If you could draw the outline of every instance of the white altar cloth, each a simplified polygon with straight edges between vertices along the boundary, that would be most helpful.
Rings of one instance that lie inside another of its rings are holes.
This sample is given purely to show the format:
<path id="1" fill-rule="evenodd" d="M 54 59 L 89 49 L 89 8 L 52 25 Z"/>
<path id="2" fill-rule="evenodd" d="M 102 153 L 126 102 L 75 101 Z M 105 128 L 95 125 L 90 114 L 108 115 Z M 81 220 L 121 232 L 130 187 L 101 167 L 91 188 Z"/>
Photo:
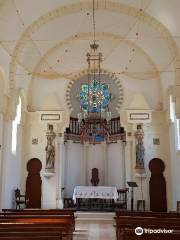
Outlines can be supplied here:
<path id="1" fill-rule="evenodd" d="M 116 201 L 118 198 L 117 188 L 116 187 L 102 186 L 77 186 L 74 188 L 73 199 L 76 204 L 76 198 L 92 198 L 109 199 L 114 199 Z"/>

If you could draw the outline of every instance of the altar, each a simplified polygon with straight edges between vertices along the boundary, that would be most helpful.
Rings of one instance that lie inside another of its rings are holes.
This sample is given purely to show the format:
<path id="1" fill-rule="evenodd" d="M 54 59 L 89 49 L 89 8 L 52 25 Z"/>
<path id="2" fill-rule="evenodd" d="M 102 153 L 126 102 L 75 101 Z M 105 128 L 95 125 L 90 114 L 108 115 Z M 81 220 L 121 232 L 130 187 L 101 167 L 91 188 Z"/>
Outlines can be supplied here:
<path id="1" fill-rule="evenodd" d="M 74 202 L 76 203 L 77 198 L 86 198 L 93 199 L 91 198 L 100 199 L 114 199 L 116 201 L 118 198 L 118 194 L 117 189 L 116 187 L 102 186 L 76 186 L 74 190 L 73 197 Z"/>
<path id="2" fill-rule="evenodd" d="M 74 188 L 73 199 L 73 200 L 79 210 L 85 210 L 89 209 L 93 210 L 102 210 L 104 209 L 109 210 L 113 210 L 114 206 L 114 202 L 117 201 L 118 197 L 117 187 L 103 186 L 77 186 Z"/>

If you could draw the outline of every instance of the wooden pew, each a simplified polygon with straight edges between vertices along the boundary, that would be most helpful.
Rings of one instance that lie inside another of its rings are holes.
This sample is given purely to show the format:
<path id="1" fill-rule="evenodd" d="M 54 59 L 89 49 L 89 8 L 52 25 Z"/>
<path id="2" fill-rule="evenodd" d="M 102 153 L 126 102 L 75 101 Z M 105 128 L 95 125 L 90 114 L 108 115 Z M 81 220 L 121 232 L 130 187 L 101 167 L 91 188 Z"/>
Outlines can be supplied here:
<path id="1" fill-rule="evenodd" d="M 31 230 L 22 231 L 22 230 L 12 232 L 12 231 L 7 233 L 6 231 L 2 232 L 1 231 L 0 238 L 1 240 L 4 239 L 14 239 L 43 239 L 43 240 L 47 239 L 51 239 L 58 240 L 63 238 L 59 231 L 56 232 L 51 230 L 51 231 L 42 231 L 38 232 L 33 230 L 35 229 L 31 229 Z"/>
<path id="2" fill-rule="evenodd" d="M 68 239 L 68 240 L 72 239 L 73 230 L 71 227 L 71 223 L 65 220 L 53 222 L 51 221 L 42 222 L 42 219 L 38 219 L 38 221 L 28 221 L 28 223 L 26 223 L 27 219 L 23 219 L 23 222 L 17 221 L 12 222 L 12 218 L 10 221 L 5 221 L 2 226 L 2 223 L 0 223 L 0 239 L 6 237 L 33 237 L 33 238 L 38 236 L 45 237 L 46 237 L 48 232 L 48 236 L 57 237 L 59 238 L 57 239 Z"/>
<path id="3" fill-rule="evenodd" d="M 0 216 L 0 239 L 10 239 L 8 240 L 15 239 L 44 239 L 42 240 L 51 239 L 72 239 L 73 231 L 75 230 L 75 226 L 74 211 L 70 211 L 68 208 L 68 211 L 62 211 L 56 210 L 54 211 L 50 210 L 28 211 L 24 213 L 24 210 L 16 212 L 17 211 L 4 211 Z"/>
<path id="4" fill-rule="evenodd" d="M 146 216 L 150 216 L 148 217 L 154 216 L 158 217 L 159 215 L 159 217 L 166 216 L 175 217 L 179 217 L 180 219 L 180 212 L 159 212 L 143 211 L 127 211 L 121 210 L 117 210 L 115 212 L 117 217 L 118 216 L 144 216 L 142 217 Z"/>
<path id="5" fill-rule="evenodd" d="M 58 214 L 56 215 L 60 214 L 60 215 L 64 214 L 73 215 L 74 217 L 74 213 L 76 210 L 75 208 L 69 209 L 69 208 L 67 209 L 25 209 L 21 210 L 13 209 L 2 209 L 2 212 L 0 214 L 7 215 L 14 213 L 17 214 L 26 215 L 27 213 L 31 215 L 31 214 L 33 215 L 38 214 L 47 215 L 52 214 L 50 215 L 54 214 Z"/>
<path id="6" fill-rule="evenodd" d="M 180 238 L 180 237 L 179 233 L 169 234 L 144 234 L 139 236 L 135 235 L 134 230 L 135 229 L 125 229 L 123 238 L 120 239 L 129 240 L 179 240 Z"/>
<path id="7" fill-rule="evenodd" d="M 117 240 L 124 240 L 128 239 L 132 240 L 141 239 L 148 239 L 152 240 L 157 239 L 163 239 L 167 240 L 172 239 L 179 240 L 180 238 L 180 214 L 178 213 L 163 213 L 141 212 L 134 212 L 116 211 L 116 215 L 115 219 L 116 223 L 116 236 Z M 170 229 L 174 230 L 174 234 L 144 234 L 140 236 L 135 235 L 135 230 L 137 227 L 141 227 L 144 229 Z"/>
<path id="8" fill-rule="evenodd" d="M 55 215 L 59 216 L 59 215 L 63 216 L 65 215 L 72 216 L 74 220 L 74 230 L 75 228 L 75 220 L 74 213 L 76 210 L 75 208 L 69 209 L 70 208 L 66 209 L 26 209 L 22 210 L 12 209 L 2 209 L 2 212 L 0 212 L 0 217 L 3 216 L 18 216 L 22 215 L 27 217 L 30 216 L 38 216 L 36 215 L 42 216 L 46 215 L 50 216 Z"/>

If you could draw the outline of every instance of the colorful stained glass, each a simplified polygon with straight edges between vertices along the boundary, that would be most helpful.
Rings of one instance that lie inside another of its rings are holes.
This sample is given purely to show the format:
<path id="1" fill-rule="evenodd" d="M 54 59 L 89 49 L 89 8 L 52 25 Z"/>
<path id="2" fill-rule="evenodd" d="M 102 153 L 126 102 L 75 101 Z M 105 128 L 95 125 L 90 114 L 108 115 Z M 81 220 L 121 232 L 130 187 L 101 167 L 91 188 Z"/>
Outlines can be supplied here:
<path id="1" fill-rule="evenodd" d="M 101 111 L 101 110 L 105 110 L 108 109 L 109 103 L 111 99 L 111 95 L 109 91 L 109 85 L 105 83 L 100 83 L 97 81 L 94 80 L 90 82 L 89 87 L 88 84 L 82 84 L 81 88 L 80 97 L 81 104 L 82 110 L 86 112 L 88 109 L 88 104 L 89 102 L 89 112 L 93 113 L 97 113 Z M 89 101 L 88 102 L 88 97 L 89 97 Z"/>

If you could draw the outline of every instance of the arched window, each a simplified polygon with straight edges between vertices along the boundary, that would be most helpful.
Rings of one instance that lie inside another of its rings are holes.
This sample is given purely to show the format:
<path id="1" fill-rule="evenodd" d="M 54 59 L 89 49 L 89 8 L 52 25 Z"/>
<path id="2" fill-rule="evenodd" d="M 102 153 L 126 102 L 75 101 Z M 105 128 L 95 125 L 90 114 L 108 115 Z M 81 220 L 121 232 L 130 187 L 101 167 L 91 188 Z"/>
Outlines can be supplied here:
<path id="1" fill-rule="evenodd" d="M 175 136 L 177 149 L 179 152 L 180 148 L 180 119 L 178 119 L 176 118 L 175 109 L 175 104 L 172 99 L 172 97 L 170 94 L 169 101 L 170 116 L 170 120 L 174 123 L 175 132 Z"/>
<path id="2" fill-rule="evenodd" d="M 176 119 L 176 123 L 177 137 L 177 148 L 180 152 L 180 119 Z"/>
<path id="3" fill-rule="evenodd" d="M 18 103 L 16 110 L 16 116 L 12 123 L 12 152 L 15 156 L 16 153 L 17 145 L 17 132 L 18 124 L 20 124 L 21 120 L 21 99 L 19 96 Z"/>
<path id="4" fill-rule="evenodd" d="M 170 120 L 173 122 L 175 122 L 175 105 L 173 101 L 172 102 L 172 97 L 170 94 L 169 101 L 170 115 Z"/>

